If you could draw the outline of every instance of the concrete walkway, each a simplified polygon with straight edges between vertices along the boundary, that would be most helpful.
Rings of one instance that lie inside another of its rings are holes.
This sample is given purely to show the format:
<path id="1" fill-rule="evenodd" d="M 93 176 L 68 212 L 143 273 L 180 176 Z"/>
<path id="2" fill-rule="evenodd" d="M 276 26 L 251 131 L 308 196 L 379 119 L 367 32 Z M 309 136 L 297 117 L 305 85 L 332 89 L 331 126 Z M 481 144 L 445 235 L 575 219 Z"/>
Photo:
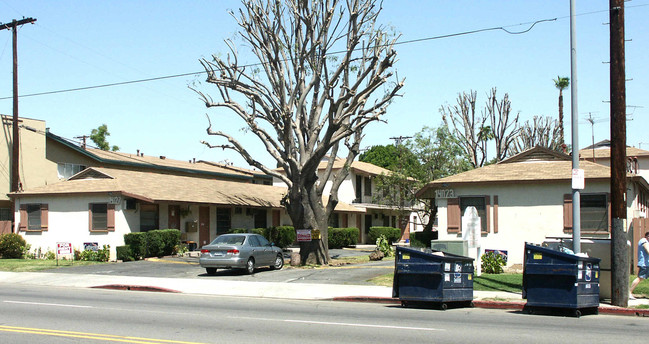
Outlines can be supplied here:
<path id="1" fill-rule="evenodd" d="M 84 288 L 102 288 L 128 290 L 170 292 L 209 295 L 243 297 L 256 297 L 286 299 L 352 301 L 361 302 L 400 303 L 398 299 L 392 298 L 392 287 L 302 283 L 298 284 L 277 282 L 251 282 L 224 280 L 218 279 L 202 280 L 182 278 L 167 278 L 78 274 L 35 272 L 0 272 L 0 284 L 16 284 Z M 522 310 L 525 302 L 519 293 L 474 291 L 474 302 L 477 307 L 516 310 Z M 599 312 L 605 314 L 649 316 L 649 309 L 619 308 L 602 302 L 599 308 Z M 641 305 L 649 305 L 649 299 L 629 300 L 629 307 Z"/>

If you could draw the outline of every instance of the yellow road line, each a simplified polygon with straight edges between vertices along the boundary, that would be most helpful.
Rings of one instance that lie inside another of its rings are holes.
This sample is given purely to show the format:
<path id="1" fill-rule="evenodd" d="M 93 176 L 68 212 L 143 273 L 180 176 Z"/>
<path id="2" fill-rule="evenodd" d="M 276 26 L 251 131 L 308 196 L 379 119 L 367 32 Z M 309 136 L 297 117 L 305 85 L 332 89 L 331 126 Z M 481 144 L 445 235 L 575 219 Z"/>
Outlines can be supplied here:
<path id="1" fill-rule="evenodd" d="M 178 264 L 195 265 L 199 265 L 198 264 L 197 262 L 188 262 L 171 260 L 156 258 L 148 258 L 145 260 L 153 262 L 160 262 Z"/>
<path id="2" fill-rule="evenodd" d="M 43 335 L 63 337 L 101 340 L 107 341 L 146 344 L 162 343 L 185 344 L 205 344 L 203 343 L 180 341 L 159 339 L 111 335 L 103 334 L 68 331 L 32 328 L 8 326 L 0 326 L 0 331 L 9 332 Z"/>

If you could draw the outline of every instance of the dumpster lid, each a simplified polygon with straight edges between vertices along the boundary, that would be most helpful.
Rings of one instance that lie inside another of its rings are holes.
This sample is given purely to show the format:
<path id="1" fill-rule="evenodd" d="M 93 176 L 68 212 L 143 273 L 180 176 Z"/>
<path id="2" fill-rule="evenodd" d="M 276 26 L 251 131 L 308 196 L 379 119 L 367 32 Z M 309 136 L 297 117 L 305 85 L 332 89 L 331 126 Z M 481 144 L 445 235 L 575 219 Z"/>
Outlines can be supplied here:
<path id="1" fill-rule="evenodd" d="M 438 259 L 441 258 L 445 258 L 462 261 L 473 262 L 474 258 L 463 256 L 441 251 L 435 250 L 428 248 L 419 248 L 396 246 L 397 252 L 410 253 L 425 255 L 433 256 Z"/>

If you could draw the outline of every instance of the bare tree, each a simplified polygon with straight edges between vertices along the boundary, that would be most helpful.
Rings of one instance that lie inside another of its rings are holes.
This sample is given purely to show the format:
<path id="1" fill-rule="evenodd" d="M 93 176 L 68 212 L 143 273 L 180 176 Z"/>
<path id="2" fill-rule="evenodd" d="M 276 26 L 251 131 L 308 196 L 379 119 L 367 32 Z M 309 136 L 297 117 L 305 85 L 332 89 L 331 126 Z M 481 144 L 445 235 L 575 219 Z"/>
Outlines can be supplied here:
<path id="1" fill-rule="evenodd" d="M 486 105 L 486 113 L 490 120 L 492 135 L 495 142 L 496 150 L 496 161 L 504 160 L 508 155 L 508 151 L 518 135 L 520 128 L 518 125 L 519 117 L 518 113 L 510 120 L 511 108 L 511 102 L 506 92 L 501 100 L 498 100 L 496 87 L 491 89 Z"/>
<path id="2" fill-rule="evenodd" d="M 465 92 L 458 94 L 457 103 L 452 106 L 448 105 L 440 108 L 445 125 L 451 130 L 466 154 L 473 168 L 477 168 L 485 164 L 486 158 L 484 151 L 485 146 L 481 144 L 487 136 L 489 130 L 484 127 L 487 117 L 483 115 L 476 118 L 476 113 L 475 108 L 477 95 L 477 91 L 470 91 L 469 93 Z M 449 126 L 449 118 L 451 124 Z"/>
<path id="3" fill-rule="evenodd" d="M 561 141 L 561 130 L 559 122 L 550 117 L 534 116 L 532 122 L 526 121 L 522 126 L 519 134 L 512 145 L 510 153 L 514 155 L 537 146 L 545 147 L 558 152 L 563 152 L 564 146 Z"/>
<path id="4" fill-rule="evenodd" d="M 211 120 L 207 133 L 228 140 L 225 144 L 207 146 L 234 150 L 244 158 L 247 163 L 284 182 L 288 188 L 284 203 L 295 228 L 318 229 L 322 239 L 301 244 L 300 252 L 303 264 L 327 264 L 329 260 L 327 221 L 338 201 L 337 190 L 348 173 L 350 164 L 358 154 L 364 130 L 369 123 L 380 121 L 391 101 L 403 86 L 403 80 L 388 81 L 393 76 L 396 53 L 393 47 L 396 37 L 389 37 L 384 28 L 375 24 L 382 8 L 373 0 L 334 0 L 312 1 L 284 0 L 271 1 L 257 0 L 245 0 L 237 15 L 233 14 L 239 26 L 242 39 L 260 62 L 259 72 L 239 63 L 235 46 L 232 41 L 226 41 L 231 50 L 225 59 L 217 57 L 200 60 L 208 75 L 207 82 L 217 87 L 220 101 L 215 101 L 208 95 L 196 89 L 208 108 L 224 108 L 232 111 L 263 144 L 266 150 L 277 163 L 277 171 L 265 166 L 232 135 L 212 128 Z M 319 166 L 325 157 L 335 157 L 346 149 L 345 168 L 333 170 L 334 159 L 330 159 L 319 175 Z M 325 184 L 329 179 L 333 182 L 325 204 L 323 200 Z M 238 101 L 245 96 L 245 104 Z"/>

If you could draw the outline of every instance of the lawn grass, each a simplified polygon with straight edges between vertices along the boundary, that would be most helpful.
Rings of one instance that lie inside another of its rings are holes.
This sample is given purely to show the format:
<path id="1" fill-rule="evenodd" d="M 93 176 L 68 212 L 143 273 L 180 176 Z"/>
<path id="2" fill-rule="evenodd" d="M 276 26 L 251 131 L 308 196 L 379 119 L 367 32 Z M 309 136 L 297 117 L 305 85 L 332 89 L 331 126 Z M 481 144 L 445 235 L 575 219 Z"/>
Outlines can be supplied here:
<path id="1" fill-rule="evenodd" d="M 102 262 L 90 261 L 81 261 L 59 260 L 57 265 L 57 260 L 28 259 L 0 259 L 0 271 L 21 272 L 34 272 L 52 269 L 62 268 L 72 266 L 92 265 L 99 264 L 106 264 Z"/>

